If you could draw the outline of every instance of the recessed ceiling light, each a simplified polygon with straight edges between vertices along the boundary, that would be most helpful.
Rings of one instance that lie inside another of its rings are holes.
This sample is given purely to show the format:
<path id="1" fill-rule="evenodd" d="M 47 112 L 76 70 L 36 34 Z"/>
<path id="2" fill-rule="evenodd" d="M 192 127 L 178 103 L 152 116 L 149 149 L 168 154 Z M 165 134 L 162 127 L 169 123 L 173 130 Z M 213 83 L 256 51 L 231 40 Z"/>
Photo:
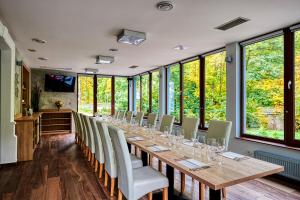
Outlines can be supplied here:
<path id="1" fill-rule="evenodd" d="M 146 39 L 146 33 L 142 32 L 135 31 L 123 29 L 119 35 L 117 37 L 117 41 L 120 43 L 129 44 L 138 45 L 145 41 Z"/>
<path id="2" fill-rule="evenodd" d="M 112 48 L 108 50 L 112 52 L 117 52 L 119 50 L 116 48 Z"/>
<path id="3" fill-rule="evenodd" d="M 34 49 L 26 49 L 31 52 L 36 52 L 36 50 Z"/>
<path id="4" fill-rule="evenodd" d="M 134 65 L 132 66 L 131 66 L 128 68 L 134 69 L 138 67 L 139 66 Z"/>
<path id="5" fill-rule="evenodd" d="M 45 61 L 49 59 L 44 57 L 40 57 L 37 59 Z"/>
<path id="6" fill-rule="evenodd" d="M 95 74 L 100 70 L 93 68 L 85 68 L 85 73 L 91 74 Z"/>
<path id="7" fill-rule="evenodd" d="M 189 48 L 186 46 L 180 45 L 175 46 L 173 49 L 178 50 L 185 50 Z"/>
<path id="8" fill-rule="evenodd" d="M 174 7 L 172 2 L 168 1 L 162 1 L 156 4 L 156 8 L 160 11 L 169 11 L 173 9 Z"/>
<path id="9" fill-rule="evenodd" d="M 96 64 L 110 64 L 114 62 L 114 57 L 110 56 L 102 56 L 100 55 L 96 57 Z"/>
<path id="10" fill-rule="evenodd" d="M 48 43 L 46 42 L 48 41 L 44 40 L 37 38 L 32 38 L 32 41 L 43 44 Z"/>

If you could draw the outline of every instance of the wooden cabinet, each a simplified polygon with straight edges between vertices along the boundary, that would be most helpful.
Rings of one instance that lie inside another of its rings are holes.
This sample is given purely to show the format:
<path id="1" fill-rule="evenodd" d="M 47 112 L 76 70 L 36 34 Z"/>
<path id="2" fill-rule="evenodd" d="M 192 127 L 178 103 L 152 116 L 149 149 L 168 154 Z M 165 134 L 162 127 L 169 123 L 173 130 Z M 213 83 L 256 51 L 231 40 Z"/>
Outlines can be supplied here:
<path id="1" fill-rule="evenodd" d="M 27 116 L 21 117 L 15 120 L 16 122 L 16 129 L 15 131 L 18 139 L 17 152 L 18 161 L 26 161 L 31 160 L 33 159 L 33 155 L 36 148 L 40 141 L 40 113 L 34 113 L 34 115 L 32 116 Z"/>
<path id="2" fill-rule="evenodd" d="M 72 111 L 67 109 L 65 109 L 63 110 L 57 111 L 53 110 L 42 110 L 42 127 L 42 135 L 53 134 L 66 133 L 70 133 L 72 128 Z"/>

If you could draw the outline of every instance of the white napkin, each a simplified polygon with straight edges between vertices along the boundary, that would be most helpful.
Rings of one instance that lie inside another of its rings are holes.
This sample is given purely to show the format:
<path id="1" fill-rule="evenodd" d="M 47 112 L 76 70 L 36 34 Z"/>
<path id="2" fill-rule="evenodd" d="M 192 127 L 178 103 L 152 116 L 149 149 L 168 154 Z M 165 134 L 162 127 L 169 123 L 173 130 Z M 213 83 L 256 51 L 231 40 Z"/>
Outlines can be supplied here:
<path id="1" fill-rule="evenodd" d="M 144 139 L 144 138 L 137 136 L 133 137 L 128 137 L 127 140 L 132 141 L 143 141 Z"/>
<path id="2" fill-rule="evenodd" d="M 190 169 L 196 169 L 204 167 L 208 167 L 208 165 L 200 161 L 199 161 L 192 159 L 185 159 L 181 160 L 178 160 L 177 162 L 182 165 Z"/>
<path id="3" fill-rule="evenodd" d="M 232 152 L 225 152 L 221 154 L 223 155 L 221 156 L 227 157 L 225 158 L 234 159 L 232 160 L 237 159 L 241 159 L 245 157 L 244 155 L 239 154 Z"/>
<path id="4" fill-rule="evenodd" d="M 157 145 L 152 146 L 148 147 L 153 151 L 155 152 L 166 151 L 171 150 L 169 148 Z"/>
<path id="5" fill-rule="evenodd" d="M 194 144 L 194 142 L 189 140 L 187 140 L 183 142 L 183 144 L 189 146 L 193 146 Z"/>

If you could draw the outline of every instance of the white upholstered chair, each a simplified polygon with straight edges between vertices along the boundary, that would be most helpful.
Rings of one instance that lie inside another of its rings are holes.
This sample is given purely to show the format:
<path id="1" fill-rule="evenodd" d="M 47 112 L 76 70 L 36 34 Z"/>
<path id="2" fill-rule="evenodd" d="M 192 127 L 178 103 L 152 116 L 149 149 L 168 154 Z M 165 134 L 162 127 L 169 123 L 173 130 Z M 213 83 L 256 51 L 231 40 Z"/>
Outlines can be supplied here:
<path id="1" fill-rule="evenodd" d="M 173 128 L 173 124 L 175 119 L 175 117 L 171 115 L 163 115 L 160 126 L 160 130 L 161 132 L 165 131 L 165 127 L 168 127 L 169 132 L 171 133 Z"/>
<path id="2" fill-rule="evenodd" d="M 84 116 L 84 122 L 86 129 L 88 140 L 88 145 L 89 151 L 88 160 L 89 162 L 90 160 L 92 167 L 94 162 L 95 146 L 95 142 L 93 133 L 91 125 L 89 120 L 89 116 L 85 115 Z"/>
<path id="3" fill-rule="evenodd" d="M 199 118 L 193 118 L 185 117 L 183 118 L 182 129 L 184 133 L 184 137 L 185 139 L 189 139 L 189 140 L 196 137 L 198 129 L 199 122 Z"/>
<path id="4" fill-rule="evenodd" d="M 83 146 L 84 154 L 87 158 L 89 154 L 89 148 L 88 150 L 89 142 L 86 127 L 84 120 L 84 115 L 85 114 L 79 113 L 80 119 L 80 123 L 82 128 L 83 138 Z"/>
<path id="5" fill-rule="evenodd" d="M 207 134 L 207 138 L 213 138 L 218 139 L 223 138 L 225 139 L 226 149 L 228 148 L 229 141 L 231 129 L 232 127 L 232 123 L 233 122 L 229 121 L 211 120 L 209 124 L 209 126 Z"/>
<path id="6" fill-rule="evenodd" d="M 138 125 L 138 126 L 142 126 L 143 122 L 144 113 L 142 112 L 137 112 L 137 114 L 135 120 Z"/>
<path id="7" fill-rule="evenodd" d="M 133 112 L 132 111 L 128 111 L 126 114 L 126 119 L 127 123 L 131 123 L 133 116 Z"/>
<path id="8" fill-rule="evenodd" d="M 126 112 L 127 111 L 119 111 L 117 118 L 117 119 L 122 120 L 125 118 Z"/>
<path id="9" fill-rule="evenodd" d="M 148 114 L 147 125 L 152 125 L 150 126 L 156 127 L 156 126 L 158 115 L 157 113 L 150 113 Z"/>
<path id="10" fill-rule="evenodd" d="M 117 168 L 115 154 L 111 141 L 111 140 L 106 123 L 102 121 L 96 121 L 96 122 L 100 135 L 103 146 L 105 161 L 105 175 L 104 186 L 107 187 L 108 182 L 108 178 L 109 176 L 111 180 L 110 183 L 111 183 L 110 188 L 110 196 L 113 196 L 113 194 L 115 186 L 115 180 L 117 177 Z M 138 168 L 143 166 L 143 164 L 141 160 L 135 156 L 131 154 L 130 153 L 130 158 L 132 163 L 132 167 L 134 168 Z"/>
<path id="11" fill-rule="evenodd" d="M 168 189 L 169 183 L 167 178 L 162 174 L 149 166 L 134 169 L 131 162 L 130 158 L 130 154 L 128 150 L 126 141 L 123 130 L 117 128 L 112 126 L 108 126 L 109 131 L 116 154 L 118 177 L 118 199 L 122 199 L 123 194 L 128 200 L 137 200 L 147 194 L 152 198 L 152 192 L 159 189 L 163 189 L 163 200 L 168 200 Z"/>

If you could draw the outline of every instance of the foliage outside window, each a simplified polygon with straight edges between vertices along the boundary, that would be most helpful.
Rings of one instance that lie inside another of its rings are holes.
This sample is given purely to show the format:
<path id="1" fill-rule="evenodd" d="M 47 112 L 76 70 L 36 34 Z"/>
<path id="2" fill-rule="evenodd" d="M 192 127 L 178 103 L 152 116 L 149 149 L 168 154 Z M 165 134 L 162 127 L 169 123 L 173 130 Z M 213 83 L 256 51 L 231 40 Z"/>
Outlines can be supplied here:
<path id="1" fill-rule="evenodd" d="M 169 68 L 168 88 L 169 94 L 168 92 L 169 97 L 168 102 L 168 108 L 169 114 L 175 116 L 175 121 L 178 122 L 180 121 L 180 66 L 179 64 L 175 64 Z"/>
<path id="2" fill-rule="evenodd" d="M 136 111 L 140 112 L 141 110 L 141 98 L 140 100 L 141 95 L 140 91 L 141 87 L 140 82 L 140 76 L 136 76 L 135 78 L 136 90 L 136 94 L 135 92 L 136 98 Z"/>
<path id="3" fill-rule="evenodd" d="M 205 123 L 207 127 L 210 120 L 226 120 L 226 63 L 225 61 L 226 53 L 227 52 L 223 51 L 218 53 L 206 56 L 205 59 Z"/>
<path id="4" fill-rule="evenodd" d="M 246 97 L 245 101 L 246 105 L 246 118 L 245 120 L 246 134 L 269 138 L 280 140 L 284 140 L 284 115 L 283 111 L 284 107 L 284 59 L 283 36 L 276 37 L 248 45 L 244 47 L 244 63 L 246 68 L 245 77 L 246 86 L 245 84 Z"/>
<path id="5" fill-rule="evenodd" d="M 184 89 L 183 95 L 184 101 L 184 116 L 190 117 L 194 117 L 198 118 L 199 116 L 199 105 L 200 101 L 199 97 L 200 89 L 200 63 L 199 59 L 194 61 L 190 62 L 184 64 L 183 67 L 184 73 L 184 77 L 183 81 L 184 81 L 183 85 Z"/>
<path id="6" fill-rule="evenodd" d="M 155 71 L 153 72 L 152 73 L 152 112 L 159 113 L 159 71 Z"/>
<path id="7" fill-rule="evenodd" d="M 111 115 L 111 77 L 97 77 L 97 112 L 102 115 Z"/>
<path id="8" fill-rule="evenodd" d="M 149 74 L 146 74 L 141 76 L 142 92 L 142 103 L 141 105 L 142 109 L 141 107 L 142 111 L 146 114 L 149 113 Z"/>
<path id="9" fill-rule="evenodd" d="M 296 140 L 300 140 L 300 31 L 296 31 L 298 32 L 295 32 L 295 73 L 294 71 L 295 77 L 295 124 L 295 130 L 296 130 L 295 134 L 295 138 Z"/>
<path id="10" fill-rule="evenodd" d="M 93 76 L 78 76 L 78 112 L 83 113 L 87 115 L 93 115 L 93 86 L 94 88 Z"/>
<path id="11" fill-rule="evenodd" d="M 116 111 L 121 110 L 126 111 L 128 107 L 128 82 L 127 78 L 123 77 L 116 77 L 115 80 L 115 109 Z"/>

